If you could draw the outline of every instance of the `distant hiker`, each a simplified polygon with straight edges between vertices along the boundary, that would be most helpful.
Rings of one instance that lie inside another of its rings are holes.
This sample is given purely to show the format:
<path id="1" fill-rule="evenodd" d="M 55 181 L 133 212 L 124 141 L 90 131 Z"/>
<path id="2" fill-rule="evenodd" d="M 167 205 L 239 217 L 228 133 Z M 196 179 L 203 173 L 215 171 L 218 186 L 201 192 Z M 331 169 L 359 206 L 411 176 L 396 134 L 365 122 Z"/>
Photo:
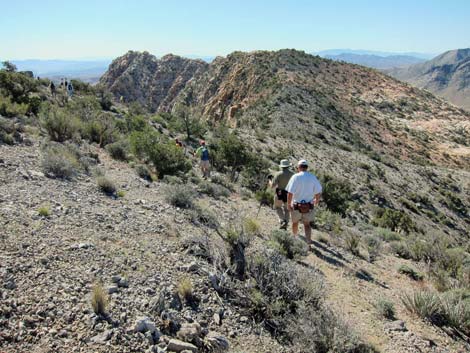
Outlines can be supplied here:
<path id="1" fill-rule="evenodd" d="M 310 245 L 311 241 L 311 227 L 310 222 L 313 222 L 314 217 L 313 208 L 319 203 L 322 190 L 322 187 L 316 176 L 308 172 L 308 162 L 305 160 L 300 160 L 297 165 L 298 173 L 292 176 L 286 188 L 288 192 L 288 207 L 291 212 L 292 222 L 292 231 L 294 236 L 298 236 L 298 224 L 300 220 L 304 225 L 305 235 L 307 243 Z"/>
<path id="2" fill-rule="evenodd" d="M 286 188 L 291 178 L 294 174 L 288 168 L 292 165 L 288 160 L 284 159 L 280 161 L 279 167 L 282 170 L 274 175 L 273 179 L 269 181 L 271 188 L 275 189 L 274 204 L 274 208 L 276 211 L 279 219 L 280 229 L 286 229 L 289 221 L 289 212 L 287 203 L 288 195 Z"/>
<path id="3" fill-rule="evenodd" d="M 56 95 L 56 89 L 55 85 L 53 81 L 51 81 L 50 86 L 51 95 L 54 96 Z"/>
<path id="4" fill-rule="evenodd" d="M 59 88 L 62 89 L 64 85 L 64 80 L 62 77 L 61 80 Z"/>
<path id="5" fill-rule="evenodd" d="M 194 155 L 200 157 L 200 165 L 201 171 L 203 175 L 203 178 L 206 179 L 210 176 L 210 167 L 209 156 L 209 152 L 206 146 L 206 144 L 204 140 L 200 140 L 200 147 L 195 151 Z"/>
<path id="6" fill-rule="evenodd" d="M 177 138 L 175 138 L 175 144 L 177 147 L 181 147 L 182 149 L 183 145 L 179 139 Z"/>
<path id="7" fill-rule="evenodd" d="M 72 97 L 73 95 L 73 90 L 74 92 L 73 86 L 71 82 L 69 82 L 67 88 L 67 92 L 69 97 Z"/>
<path id="8" fill-rule="evenodd" d="M 64 89 L 66 89 L 67 91 L 68 87 L 68 82 L 66 78 L 64 84 Z"/>

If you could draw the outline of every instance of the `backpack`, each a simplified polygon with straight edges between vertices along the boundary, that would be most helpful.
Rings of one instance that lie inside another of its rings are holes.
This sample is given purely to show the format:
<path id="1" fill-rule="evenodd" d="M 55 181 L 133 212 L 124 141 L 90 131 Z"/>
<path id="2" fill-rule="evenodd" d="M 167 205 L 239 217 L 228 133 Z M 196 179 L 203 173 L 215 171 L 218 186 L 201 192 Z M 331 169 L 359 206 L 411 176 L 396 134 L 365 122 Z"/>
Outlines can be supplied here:
<path id="1" fill-rule="evenodd" d="M 202 149 L 201 160 L 209 160 L 209 153 L 207 148 L 205 147 Z"/>

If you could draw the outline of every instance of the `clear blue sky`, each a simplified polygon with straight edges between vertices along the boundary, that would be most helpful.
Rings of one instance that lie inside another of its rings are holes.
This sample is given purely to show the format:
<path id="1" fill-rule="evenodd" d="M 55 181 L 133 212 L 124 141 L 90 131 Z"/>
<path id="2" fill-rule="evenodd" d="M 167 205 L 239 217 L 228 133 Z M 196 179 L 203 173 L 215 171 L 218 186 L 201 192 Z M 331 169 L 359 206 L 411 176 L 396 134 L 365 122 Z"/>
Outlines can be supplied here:
<path id="1" fill-rule="evenodd" d="M 115 57 L 129 50 L 146 50 L 157 55 L 172 53 L 183 55 L 225 55 L 235 50 L 244 50 L 295 48 L 310 52 L 335 48 L 346 48 L 403 52 L 411 51 L 431 53 L 438 53 L 451 49 L 470 47 L 470 0 L 350 0 L 320 0 L 316 1 L 274 0 L 213 0 L 59 0 L 0 0 L 0 59 Z"/>

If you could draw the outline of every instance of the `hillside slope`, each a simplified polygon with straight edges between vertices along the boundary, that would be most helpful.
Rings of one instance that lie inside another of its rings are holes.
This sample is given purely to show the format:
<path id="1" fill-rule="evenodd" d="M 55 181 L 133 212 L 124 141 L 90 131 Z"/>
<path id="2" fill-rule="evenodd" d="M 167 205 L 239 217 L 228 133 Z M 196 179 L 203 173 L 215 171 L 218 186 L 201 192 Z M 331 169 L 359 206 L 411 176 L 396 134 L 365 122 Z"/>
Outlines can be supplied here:
<path id="1" fill-rule="evenodd" d="M 410 83 L 417 87 L 424 88 L 436 94 L 445 98 L 456 105 L 464 108 L 470 111 L 470 48 L 449 51 L 442 54 L 433 59 L 426 62 L 401 69 L 394 69 L 387 72 L 396 78 Z"/>

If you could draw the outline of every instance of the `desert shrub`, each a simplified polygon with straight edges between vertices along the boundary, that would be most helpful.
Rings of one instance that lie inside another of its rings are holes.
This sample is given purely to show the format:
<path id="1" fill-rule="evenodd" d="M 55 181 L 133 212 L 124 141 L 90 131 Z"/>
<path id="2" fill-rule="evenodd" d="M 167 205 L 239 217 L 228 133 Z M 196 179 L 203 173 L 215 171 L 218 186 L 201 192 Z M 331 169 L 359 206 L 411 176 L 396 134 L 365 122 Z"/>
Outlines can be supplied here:
<path id="1" fill-rule="evenodd" d="M 126 194 L 125 191 L 121 190 L 119 190 L 118 192 L 117 190 L 116 196 L 120 198 L 123 198 L 125 195 Z"/>
<path id="2" fill-rule="evenodd" d="M 382 242 L 377 237 L 368 235 L 370 236 L 364 236 L 364 242 L 367 248 L 368 254 L 369 262 L 373 262 L 380 255 L 382 248 Z"/>
<path id="3" fill-rule="evenodd" d="M 15 140 L 12 135 L 8 134 L 3 131 L 0 130 L 0 143 L 3 143 L 7 145 L 14 145 L 15 141 Z"/>
<path id="4" fill-rule="evenodd" d="M 26 74 L 19 72 L 0 70 L 0 92 L 5 96 L 9 96 L 13 102 L 21 104 L 22 103 L 28 103 L 30 93 L 37 91 L 38 83 L 35 79 Z"/>
<path id="5" fill-rule="evenodd" d="M 29 107 L 27 104 L 23 103 L 17 103 L 12 101 L 9 97 L 5 97 L 1 95 L 0 96 L 0 115 L 7 117 L 10 117 L 25 116 L 29 109 Z"/>
<path id="6" fill-rule="evenodd" d="M 272 189 L 264 189 L 256 191 L 255 195 L 255 199 L 263 205 L 267 205 L 268 206 L 273 205 L 274 201 L 274 193 Z"/>
<path id="7" fill-rule="evenodd" d="M 406 309 L 410 312 L 415 314 L 424 319 L 428 319 L 432 322 L 437 322 L 440 317 L 440 299 L 437 294 L 429 291 L 422 290 L 420 291 L 415 291 L 413 294 L 405 293 L 401 299 Z"/>
<path id="8" fill-rule="evenodd" d="M 107 194 L 114 194 L 116 191 L 116 187 L 113 181 L 106 177 L 104 176 L 100 176 L 102 177 L 98 177 L 96 181 L 98 186 L 101 191 Z"/>
<path id="9" fill-rule="evenodd" d="M 302 305 L 298 311 L 296 320 L 291 320 L 288 330 L 289 334 L 288 336 L 292 341 L 295 351 L 302 352 L 333 352 L 338 353 L 342 352 L 355 353 L 373 353 L 378 351 L 373 347 L 361 341 L 356 332 L 348 325 L 335 313 L 327 307 L 323 307 L 319 310 L 310 306 Z"/>
<path id="10" fill-rule="evenodd" d="M 319 177 L 323 188 L 322 197 L 326 204 L 328 209 L 334 212 L 345 216 L 348 206 L 349 202 L 351 198 L 352 188 L 351 184 L 345 180 L 337 178 L 332 175 L 324 174 Z"/>
<path id="11" fill-rule="evenodd" d="M 229 133 L 219 140 L 216 146 L 212 146 L 211 153 L 214 166 L 221 171 L 225 171 L 228 169 L 232 181 L 236 180 L 239 172 L 249 163 L 250 157 L 250 153 L 245 143 L 234 133 Z"/>
<path id="12" fill-rule="evenodd" d="M 108 300 L 107 295 L 101 284 L 97 283 L 93 286 L 91 298 L 91 305 L 93 309 L 94 312 L 98 315 L 102 315 L 102 316 L 106 315 L 107 306 L 108 304 Z"/>
<path id="13" fill-rule="evenodd" d="M 424 276 L 411 267 L 407 265 L 401 265 L 398 270 L 399 273 L 403 274 L 416 281 L 420 281 L 423 280 Z"/>
<path id="14" fill-rule="evenodd" d="M 271 234 L 271 239 L 270 244 L 282 254 L 288 258 L 288 259 L 292 259 L 307 255 L 308 251 L 308 247 L 302 240 L 297 237 L 292 236 L 292 235 L 285 231 L 279 230 L 274 230 Z"/>
<path id="15" fill-rule="evenodd" d="M 441 310 L 445 325 L 456 328 L 462 331 L 467 337 L 470 333 L 470 291 L 460 290 L 453 290 L 443 294 L 441 300 Z"/>
<path id="16" fill-rule="evenodd" d="M 106 147 L 106 149 L 112 158 L 117 160 L 126 161 L 128 160 L 128 156 L 129 146 L 127 141 L 125 140 L 121 140 L 116 142 L 108 144 Z"/>
<path id="17" fill-rule="evenodd" d="M 379 299 L 376 303 L 375 306 L 378 313 L 381 317 L 391 320 L 393 320 L 395 316 L 395 311 L 394 304 L 391 302 L 387 300 L 383 299 Z"/>
<path id="18" fill-rule="evenodd" d="M 400 235 L 388 229 L 378 227 L 377 229 L 376 227 L 376 232 L 380 239 L 387 242 L 398 241 L 399 241 L 402 239 Z"/>
<path id="19" fill-rule="evenodd" d="M 116 131 L 117 131 L 114 117 L 111 113 L 107 112 L 102 112 L 97 114 L 94 119 L 84 123 L 82 134 L 85 138 L 91 142 L 98 143 L 101 148 L 111 143 L 116 140 Z"/>
<path id="20" fill-rule="evenodd" d="M 403 231 L 407 233 L 413 229 L 413 223 L 411 219 L 407 214 L 402 211 L 398 210 L 394 210 L 387 208 L 378 208 L 372 221 L 373 225 L 384 228 L 387 228 L 393 231 L 397 231 L 398 232 Z"/>
<path id="21" fill-rule="evenodd" d="M 196 197 L 196 193 L 194 189 L 188 185 L 169 185 L 163 189 L 164 196 L 166 201 L 172 205 L 176 207 L 184 208 L 186 209 L 194 207 L 194 201 Z"/>
<path id="22" fill-rule="evenodd" d="M 38 214 L 43 217 L 47 217 L 50 216 L 51 213 L 50 206 L 46 205 L 42 205 L 38 210 Z"/>
<path id="23" fill-rule="evenodd" d="M 80 164 L 78 159 L 76 155 L 69 150 L 66 146 L 58 145 L 52 145 L 45 148 L 42 155 L 42 159 L 41 163 L 42 169 L 47 176 L 64 179 L 71 179 L 78 174 L 80 168 Z"/>
<path id="24" fill-rule="evenodd" d="M 349 229 L 345 232 L 344 237 L 344 242 L 346 249 L 352 253 L 353 255 L 358 256 L 360 255 L 361 235 L 355 230 L 353 229 Z"/>
<path id="25" fill-rule="evenodd" d="M 169 185 L 181 185 L 185 183 L 185 182 L 181 177 L 173 175 L 166 175 L 162 178 L 162 182 L 163 182 Z"/>
<path id="26" fill-rule="evenodd" d="M 222 186 L 233 192 L 235 190 L 234 187 L 234 183 L 232 182 L 226 177 L 222 174 L 218 174 L 214 173 L 212 174 L 211 175 L 211 180 L 212 182 Z"/>
<path id="27" fill-rule="evenodd" d="M 241 173 L 243 178 L 241 185 L 253 191 L 255 191 L 266 186 L 266 179 L 264 174 L 262 171 L 268 170 L 270 164 L 261 154 L 255 153 L 250 152 L 248 158 L 247 162 L 243 168 Z"/>
<path id="28" fill-rule="evenodd" d="M 440 202 L 447 207 L 449 209 L 455 213 L 463 217 L 467 215 L 467 207 L 459 197 L 455 195 L 455 193 L 448 191 L 446 191 L 442 193 L 443 197 Z"/>
<path id="29" fill-rule="evenodd" d="M 156 133 L 147 129 L 146 131 L 132 133 L 130 139 L 131 147 L 135 154 L 140 157 L 145 157 L 152 162 L 156 169 L 160 178 L 162 178 L 167 175 L 183 174 L 191 170 L 191 164 L 185 156 L 183 150 L 174 144 L 163 139 Z"/>
<path id="30" fill-rule="evenodd" d="M 341 219 L 340 215 L 329 210 L 323 207 L 321 207 L 316 209 L 315 218 L 316 225 L 324 230 L 331 231 L 335 234 L 340 234 L 342 229 L 341 228 Z"/>
<path id="31" fill-rule="evenodd" d="M 259 235 L 261 228 L 261 227 L 259 223 L 256 219 L 252 218 L 246 218 L 243 222 L 243 226 L 245 231 L 250 235 Z"/>
<path id="32" fill-rule="evenodd" d="M 145 180 L 152 181 L 152 179 L 151 172 L 147 166 L 142 164 L 139 164 L 135 166 L 135 170 L 138 176 Z"/>
<path id="33" fill-rule="evenodd" d="M 226 188 L 223 186 L 209 182 L 210 181 L 203 181 L 199 183 L 198 188 L 199 192 L 200 192 L 207 195 L 212 197 L 218 199 L 222 197 L 227 197 L 230 195 L 230 191 Z"/>
<path id="34" fill-rule="evenodd" d="M 42 127 L 46 130 L 49 136 L 52 141 L 61 142 L 72 139 L 79 131 L 80 125 L 80 121 L 74 116 L 70 115 L 69 116 L 65 110 L 49 104 L 44 106 L 40 113 L 40 119 Z"/>
<path id="35" fill-rule="evenodd" d="M 217 229 L 220 225 L 217 215 L 211 210 L 207 207 L 199 205 L 194 205 L 192 209 L 188 211 L 189 219 L 194 223 L 202 225 L 213 229 Z"/>
<path id="36" fill-rule="evenodd" d="M 186 300 L 187 302 L 191 302 L 194 294 L 193 287 L 191 280 L 189 276 L 184 276 L 182 277 L 181 277 L 177 285 L 177 293 L 179 294 L 180 298 Z"/>

